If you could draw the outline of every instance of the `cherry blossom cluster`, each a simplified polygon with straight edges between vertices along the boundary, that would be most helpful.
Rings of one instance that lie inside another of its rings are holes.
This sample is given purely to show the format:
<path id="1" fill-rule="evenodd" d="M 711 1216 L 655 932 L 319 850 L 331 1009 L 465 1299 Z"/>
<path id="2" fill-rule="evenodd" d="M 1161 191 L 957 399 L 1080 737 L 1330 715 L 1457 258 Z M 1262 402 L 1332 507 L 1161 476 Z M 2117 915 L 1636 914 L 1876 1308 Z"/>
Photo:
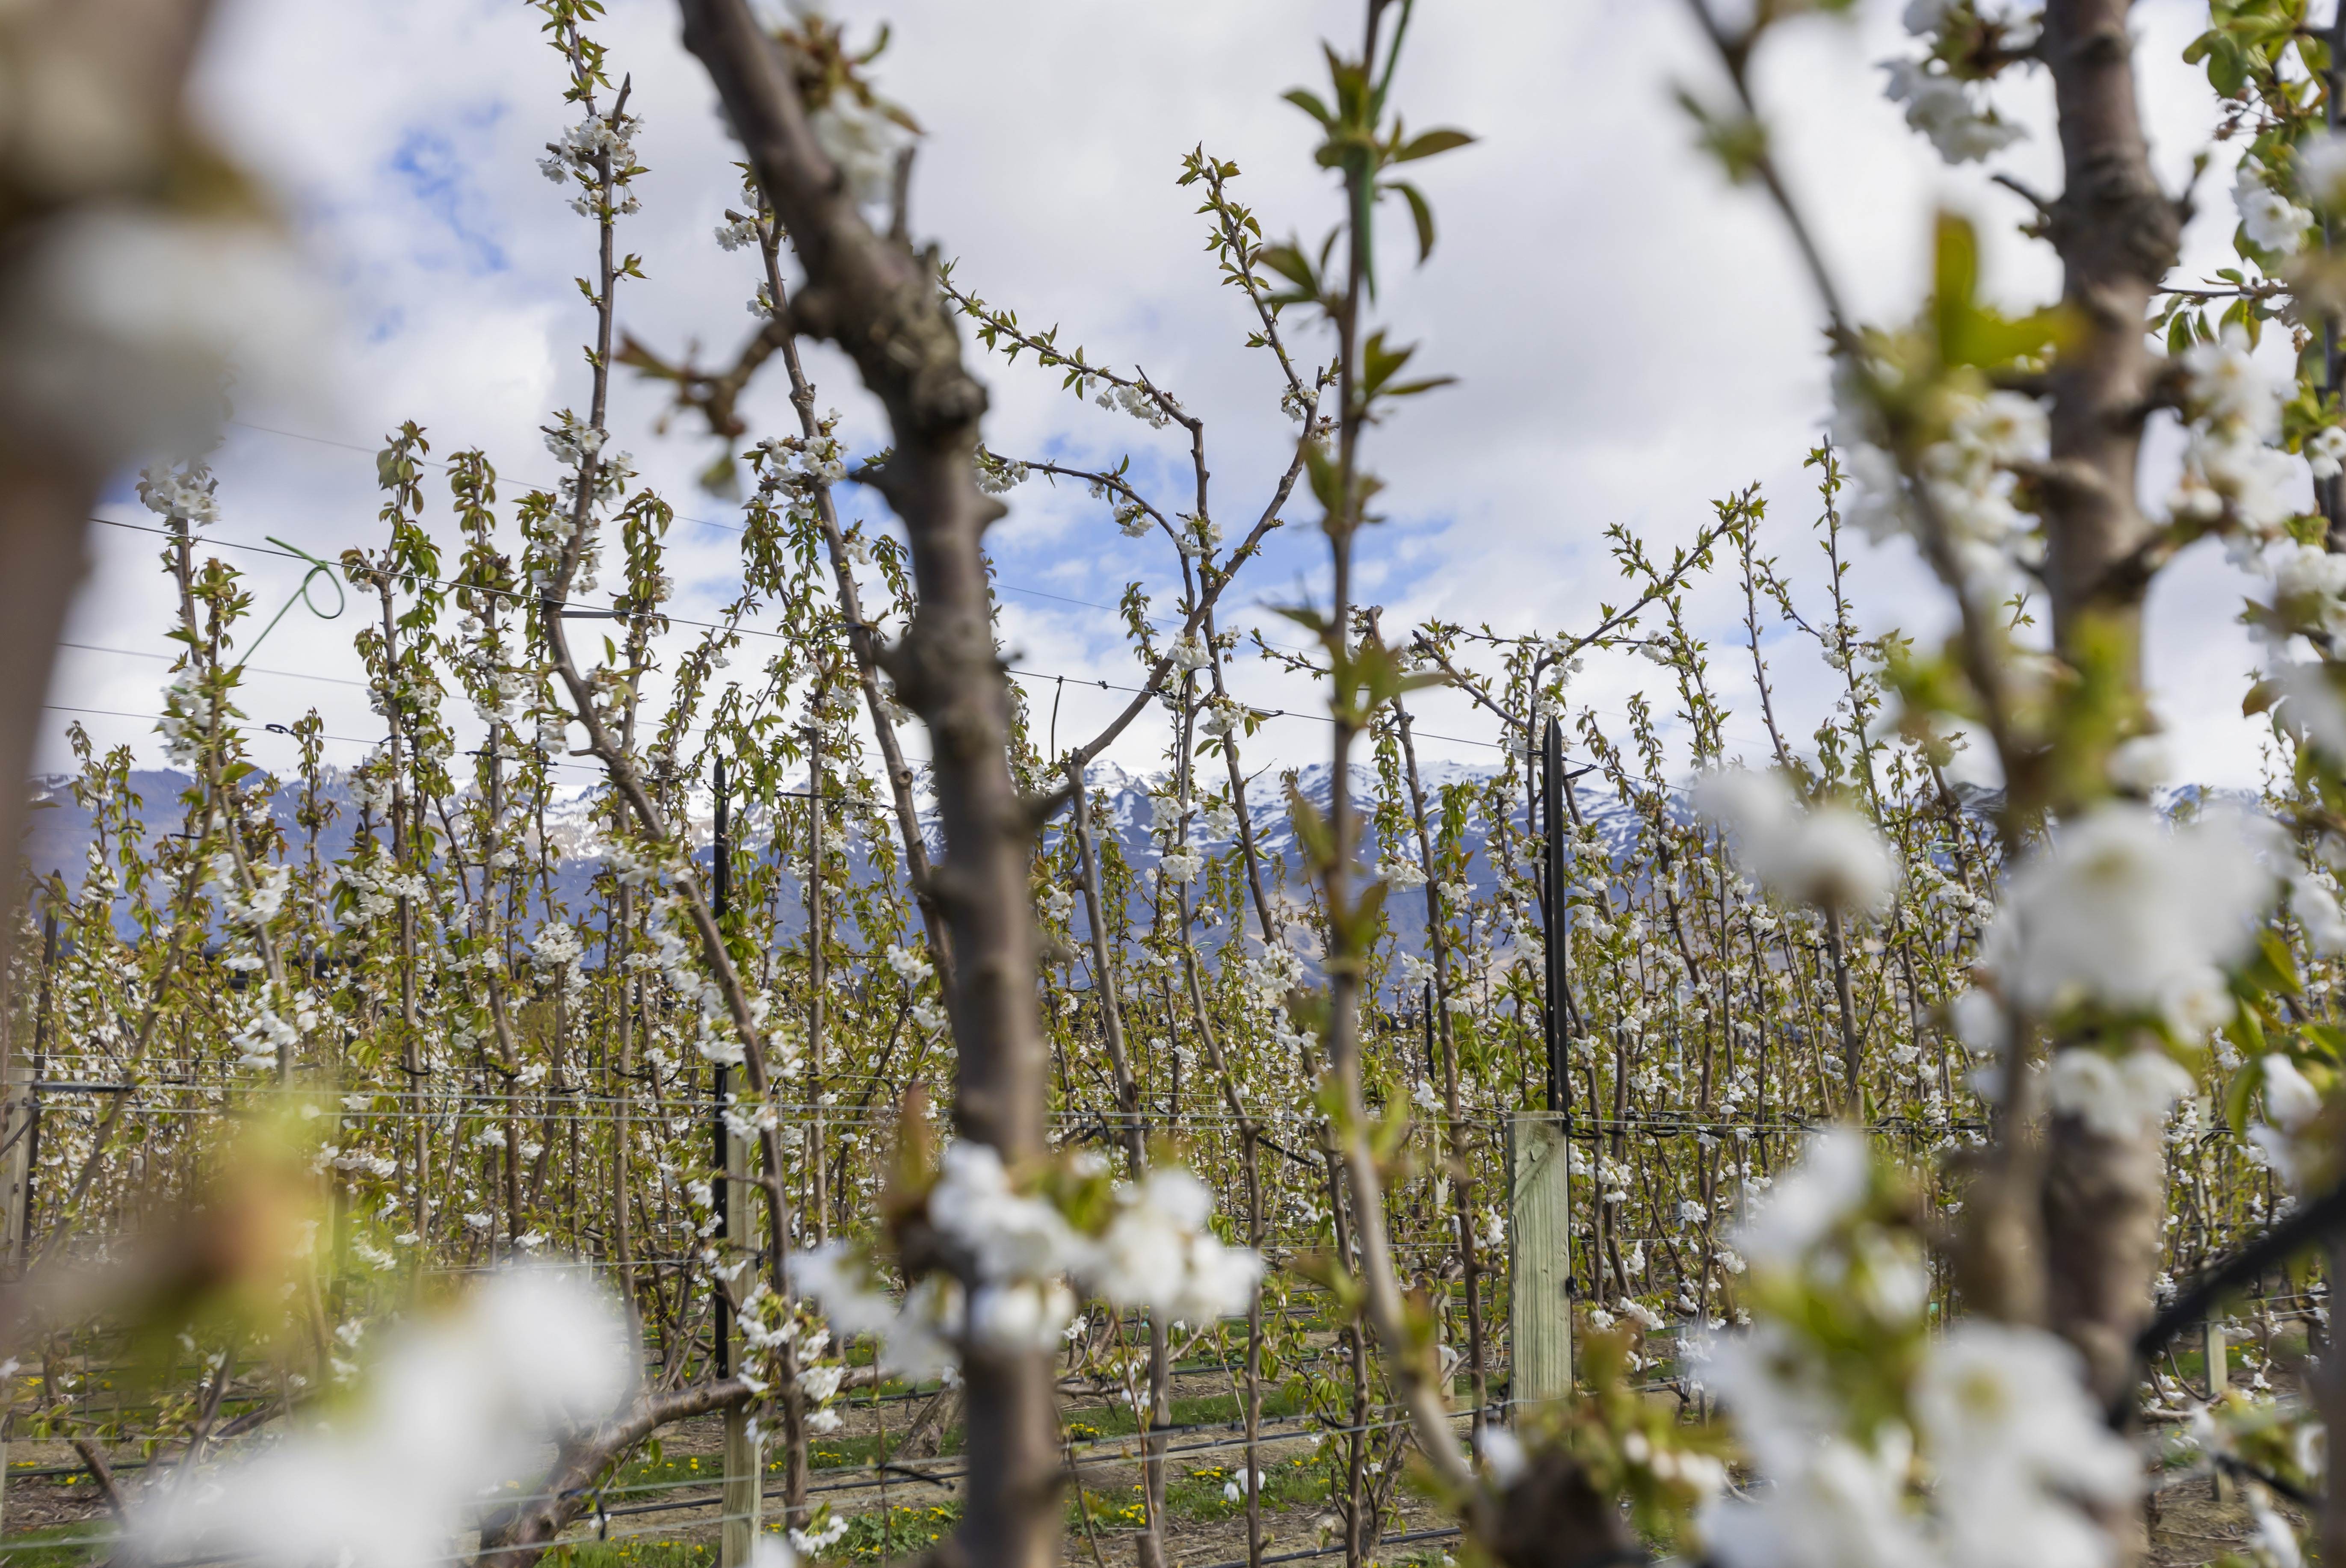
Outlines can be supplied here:
<path id="1" fill-rule="evenodd" d="M 898 1301 L 878 1288 L 867 1256 L 837 1242 L 801 1257 L 794 1266 L 798 1288 L 818 1301 L 840 1333 L 880 1335 L 884 1363 L 908 1376 L 936 1376 L 973 1347 L 996 1352 L 1053 1349 L 1076 1315 L 1078 1300 L 1070 1280 L 1118 1307 L 1145 1308 L 1169 1319 L 1200 1324 L 1246 1308 L 1261 1269 L 1259 1255 L 1223 1245 L 1210 1231 L 1210 1196 L 1195 1176 L 1176 1167 L 1155 1167 L 1133 1184 L 1110 1184 L 1096 1155 L 1072 1156 L 1053 1180 L 1015 1181 L 990 1145 L 962 1140 L 946 1145 L 923 1212 L 954 1265 L 922 1274 Z"/>

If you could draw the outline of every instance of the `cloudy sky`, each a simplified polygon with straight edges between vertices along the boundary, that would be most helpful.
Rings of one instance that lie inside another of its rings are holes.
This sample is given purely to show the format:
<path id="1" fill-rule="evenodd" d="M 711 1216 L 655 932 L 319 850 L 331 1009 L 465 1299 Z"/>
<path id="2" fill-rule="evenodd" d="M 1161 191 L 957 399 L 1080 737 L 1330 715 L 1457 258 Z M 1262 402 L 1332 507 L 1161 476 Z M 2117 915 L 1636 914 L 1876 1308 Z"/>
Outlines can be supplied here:
<path id="1" fill-rule="evenodd" d="M 1829 417 L 1819 313 L 1774 215 L 1697 156 L 1673 88 L 1717 87 L 1682 7 L 1655 0 L 1423 0 L 1396 96 L 1411 125 L 1465 127 L 1479 143 L 1420 168 L 1442 225 L 1432 263 L 1405 270 L 1406 221 L 1394 214 L 1378 320 L 1458 385 L 1416 402 L 1372 440 L 1388 520 L 1363 544 L 1363 591 L 1394 627 L 1432 616 L 1517 633 L 1571 633 L 1622 596 L 1604 530 L 1621 524 L 1661 551 L 1692 535 L 1729 490 L 1762 484 L 1775 553 L 1821 614 L 1815 494 L 1801 463 Z M 247 386 L 221 453 L 222 541 L 286 540 L 321 557 L 379 541 L 372 453 L 403 418 L 424 424 L 438 453 L 482 446 L 515 493 L 554 474 L 537 427 L 586 395 L 588 312 L 572 280 L 591 265 L 593 235 L 535 162 L 570 120 L 560 66 L 523 0 L 410 0 L 387 7 L 225 0 L 199 80 L 199 109 L 223 141 L 272 185 L 319 284 L 315 355 L 295 384 Z M 1234 536 L 1261 505 L 1292 447 L 1272 363 L 1247 346 L 1244 300 L 1219 282 L 1178 159 L 1196 144 L 1241 166 L 1237 189 L 1272 234 L 1322 234 L 1334 214 L 1305 119 L 1278 95 L 1321 76 L 1319 40 L 1353 36 L 1357 5 L 1337 1 L 843 0 L 832 14 L 894 32 L 877 79 L 925 125 L 913 212 L 968 287 L 1111 365 L 1139 366 L 1205 419 L 1217 511 Z M 1902 318 L 1919 298 L 1930 212 L 1943 203 L 1974 214 L 1992 237 L 1989 286 L 2018 306 L 2048 299 L 2057 281 L 2050 252 L 2014 234 L 2024 208 L 1974 167 L 1949 171 L 1880 97 L 1880 60 L 1906 49 L 1894 0 L 1873 0 L 1854 22 L 1803 22 L 1770 45 L 1760 77 L 1788 169 L 1859 314 Z M 709 91 L 661 0 L 613 0 L 600 33 L 644 114 L 642 209 L 622 230 L 650 279 L 621 294 L 621 325 L 652 344 L 726 355 L 751 330 L 752 261 L 718 249 L 710 233 L 739 187 Z M 1126 540 L 1079 487 L 1030 482 L 993 535 L 1007 640 L 1040 703 L 1061 695 L 1060 744 L 1087 736 L 1122 700 L 1089 683 L 1134 679 L 1112 606 L 1133 580 L 1168 603 L 1177 564 L 1163 540 Z M 2253 782 L 2260 747 L 2236 707 L 2255 653 L 2232 622 L 2246 584 L 2203 546 L 2168 574 L 2153 599 L 2151 670 L 2183 775 L 2214 783 Z M 149 535 L 104 527 L 51 701 L 150 758 L 156 704 L 170 601 Z M 1187 454 L 1175 437 L 1062 393 L 1056 376 L 992 361 L 988 443 L 1004 453 L 1132 469 L 1168 505 L 1186 504 Z M 658 399 L 622 383 L 613 436 L 677 504 L 681 615 L 708 614 L 736 579 L 728 504 L 692 487 L 710 443 L 654 428 Z M 295 611 L 254 657 L 253 719 L 286 723 L 316 706 L 346 763 L 374 736 L 347 630 Z M 2211 99 L 2178 55 L 2197 26 L 2187 0 L 2137 5 L 2145 99 L 2162 178 L 2179 189 L 2212 125 Z M 1231 593 L 1231 623 L 1291 644 L 1297 634 L 1270 612 L 1323 580 L 1324 546 L 1304 506 Z M 1857 544 L 1850 583 L 1867 629 L 1938 635 L 1944 606 L 1907 549 Z M 1762 755 L 1731 580 L 1692 594 L 1691 619 L 1719 650 L 1731 745 Z M 1999 86 L 1997 107 L 2033 132 L 1999 164 L 2047 191 L 2058 186 L 2046 81 L 2037 73 Z M 1621 655 L 1592 660 L 1575 695 L 1617 729 L 1633 692 L 1671 700 L 1655 666 Z M 1465 762 L 1494 759 L 1492 728 L 1453 697 L 1425 702 L 1426 751 Z M 1827 673 L 1790 637 L 1770 652 L 1796 728 L 1812 726 L 1832 698 Z M 844 361 L 817 350 L 810 369 L 860 451 L 882 436 Z M 2216 266 L 2233 222 L 2218 146 L 2186 270 Z M 1229 676 L 1237 693 L 1264 708 L 1311 708 L 1309 687 L 1247 657 Z M 1251 761 L 1306 762 L 1321 753 L 1324 726 L 1278 719 Z M 286 560 L 227 549 L 270 614 L 299 579 Z M 1110 755 L 1136 769 L 1156 765 L 1165 736 L 1137 725 Z M 759 433 L 789 429 L 778 376 L 750 399 Z M 847 489 L 842 510 L 885 526 L 878 497 Z M 126 481 L 106 516 L 143 520 Z M 264 734 L 259 759 L 281 766 L 291 748 Z M 43 765 L 63 766 L 61 711 Z M 1326 347 L 1298 323 L 1302 354 Z"/>

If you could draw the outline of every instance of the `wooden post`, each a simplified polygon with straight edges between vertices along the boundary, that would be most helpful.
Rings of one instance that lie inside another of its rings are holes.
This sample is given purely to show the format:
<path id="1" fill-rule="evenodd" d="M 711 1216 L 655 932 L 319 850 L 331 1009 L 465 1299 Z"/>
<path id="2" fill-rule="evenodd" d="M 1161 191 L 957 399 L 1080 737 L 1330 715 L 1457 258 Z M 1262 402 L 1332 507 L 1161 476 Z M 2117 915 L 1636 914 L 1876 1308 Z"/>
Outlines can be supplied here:
<path id="1" fill-rule="evenodd" d="M 53 911 L 46 914 L 41 979 L 36 1000 L 35 1040 L 29 1062 L 16 1046 L 15 1031 L 7 1032 L 5 1089 L 0 1089 L 0 1137 L 6 1141 L 6 1156 L 0 1159 L 0 1184 L 5 1184 L 5 1212 L 0 1212 L 0 1277 L 20 1280 L 29 1267 L 32 1224 L 31 1196 L 38 1112 L 36 1084 L 44 1068 L 49 1009 L 49 985 L 58 942 L 57 918 Z M 5 1528 L 9 1440 L 13 1434 L 14 1377 L 0 1381 L 0 1528 Z"/>
<path id="2" fill-rule="evenodd" d="M 2221 1400 L 2229 1385 L 2229 1360 L 2225 1331 L 2220 1319 L 2209 1319 L 2203 1328 L 2206 1373 L 2211 1405 Z M 2233 1482 L 2220 1467 L 2216 1467 L 2211 1473 L 2211 1490 L 2214 1500 L 2219 1502 L 2232 1501 L 2235 1492 Z"/>
<path id="3" fill-rule="evenodd" d="M 1509 1120 L 1511 1404 L 1520 1408 L 1564 1399 L 1572 1392 L 1572 1308 L 1567 1292 L 1571 1262 L 1566 1145 L 1561 1118 L 1548 1115 L 1517 1115 Z"/>
<path id="4" fill-rule="evenodd" d="M 0 1272 L 12 1280 L 20 1277 L 28 1266 L 32 1220 L 30 1200 L 36 1138 L 32 1125 L 38 1116 L 36 1084 L 44 1069 L 48 1019 L 49 983 L 58 943 L 57 920 L 53 911 L 45 917 L 42 972 L 36 1002 L 33 1047 L 29 1058 L 17 1047 L 13 1031 L 8 1033 L 4 1091 L 0 1089 L 0 1140 L 5 1140 L 6 1153 L 0 1160 L 0 1185 L 5 1185 L 5 1215 L 0 1217 Z"/>
<path id="5" fill-rule="evenodd" d="M 761 1522 L 762 1441 L 753 1441 L 750 1430 L 750 1409 L 744 1404 L 728 1408 L 724 1419 L 724 1468 L 720 1568 L 748 1568 Z M 748 1186 L 749 1148 L 746 1139 L 728 1137 L 725 1185 L 732 1190 L 724 1225 L 729 1259 L 754 1255 L 757 1246 Z M 739 1371 L 739 1352 L 729 1333 L 725 1358 L 727 1376 Z"/>

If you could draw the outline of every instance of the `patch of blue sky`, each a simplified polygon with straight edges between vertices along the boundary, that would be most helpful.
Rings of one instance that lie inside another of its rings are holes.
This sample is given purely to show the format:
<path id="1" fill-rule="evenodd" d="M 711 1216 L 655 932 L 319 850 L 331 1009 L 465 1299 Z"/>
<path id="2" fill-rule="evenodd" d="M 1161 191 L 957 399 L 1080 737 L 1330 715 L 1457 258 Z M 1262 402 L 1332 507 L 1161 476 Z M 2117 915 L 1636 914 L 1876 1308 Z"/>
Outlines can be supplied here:
<path id="1" fill-rule="evenodd" d="M 417 127 L 405 133 L 388 165 L 416 205 L 439 221 L 468 271 L 476 276 L 507 271 L 511 265 L 504 247 L 491 231 L 490 207 L 474 179 L 473 167 L 444 131 Z M 433 266 L 430 256 L 418 256 L 420 265 Z"/>

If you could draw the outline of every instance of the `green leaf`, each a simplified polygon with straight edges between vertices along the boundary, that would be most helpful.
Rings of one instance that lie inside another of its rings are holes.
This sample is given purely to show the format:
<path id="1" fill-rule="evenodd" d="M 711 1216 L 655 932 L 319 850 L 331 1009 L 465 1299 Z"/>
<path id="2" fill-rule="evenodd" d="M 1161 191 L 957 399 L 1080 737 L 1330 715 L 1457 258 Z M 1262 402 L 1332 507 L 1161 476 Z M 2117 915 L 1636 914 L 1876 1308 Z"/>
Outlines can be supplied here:
<path id="1" fill-rule="evenodd" d="M 1402 180 L 1388 183 L 1383 188 L 1397 191 L 1402 196 L 1410 209 L 1418 240 L 1421 265 L 1428 259 L 1434 243 L 1435 227 L 1430 205 L 1423 194 L 1413 184 Z"/>
<path id="2" fill-rule="evenodd" d="M 1305 303 L 1321 300 L 1323 291 L 1320 278 L 1325 260 L 1324 251 L 1321 267 L 1316 267 L 1294 242 L 1267 246 L 1256 254 L 1262 267 L 1289 280 L 1292 287 L 1274 292 L 1267 301 L 1275 308 L 1288 303 Z"/>
<path id="3" fill-rule="evenodd" d="M 1423 133 L 1411 139 L 1393 153 L 1391 161 L 1400 163 L 1416 160 L 1473 144 L 1476 138 L 1468 133 L 1451 128 L 1443 128 Z"/>
<path id="4" fill-rule="evenodd" d="M 2222 97 L 2239 98 L 2247 85 L 2250 68 L 2248 57 L 2237 40 L 2229 35 L 2218 36 L 2209 60 L 2208 74 L 2210 84 Z"/>
<path id="5" fill-rule="evenodd" d="M 1381 395 L 1388 399 L 1412 396 L 1455 383 L 1459 378 L 1445 374 L 1392 385 L 1382 389 Z"/>
<path id="6" fill-rule="evenodd" d="M 2252 1006 L 2241 1005 L 2231 1021 L 2221 1031 L 2244 1055 L 2253 1058 L 2264 1055 L 2268 1048 L 2259 1012 Z"/>
<path id="7" fill-rule="evenodd" d="M 1328 619 L 1319 611 L 1310 606 L 1273 606 L 1274 613 L 1309 629 L 1317 636 L 1324 637 L 1328 628 Z"/>
<path id="8" fill-rule="evenodd" d="M 1333 128 L 1335 116 L 1317 96 L 1306 88 L 1297 87 L 1282 95 L 1283 98 L 1309 114 L 1324 127 Z"/>
<path id="9" fill-rule="evenodd" d="M 2302 988 L 2292 952 L 2278 932 L 2269 928 L 2259 932 L 2259 952 L 2248 966 L 2247 978 L 2265 990 L 2293 996 L 2300 994 Z"/>
<path id="10" fill-rule="evenodd" d="M 1306 438 L 1304 450 L 1309 480 L 1315 498 L 1330 516 L 1341 515 L 1342 482 L 1341 469 L 1337 460 L 1318 443 Z"/>
<path id="11" fill-rule="evenodd" d="M 2302 1026 L 2301 1033 L 2303 1038 L 2316 1046 L 2332 1064 L 2346 1064 L 2346 1029 L 2334 1024 L 2313 1023 Z"/>
<path id="12" fill-rule="evenodd" d="M 1291 823 L 1314 867 L 1326 867 L 1334 861 L 1334 849 L 1332 834 L 1327 821 L 1291 782 L 1289 787 Z"/>
<path id="13" fill-rule="evenodd" d="M 2191 347 L 2194 340 L 2190 318 L 2188 314 L 2177 312 L 2169 322 L 2167 334 L 2168 353 L 2178 357 Z"/>
<path id="14" fill-rule="evenodd" d="M 2224 1112 L 2227 1122 L 2236 1134 L 2243 1133 L 2254 1110 L 2254 1097 L 2261 1084 L 2260 1067 L 2253 1063 L 2235 1074 L 2227 1086 L 2224 1097 Z"/>

